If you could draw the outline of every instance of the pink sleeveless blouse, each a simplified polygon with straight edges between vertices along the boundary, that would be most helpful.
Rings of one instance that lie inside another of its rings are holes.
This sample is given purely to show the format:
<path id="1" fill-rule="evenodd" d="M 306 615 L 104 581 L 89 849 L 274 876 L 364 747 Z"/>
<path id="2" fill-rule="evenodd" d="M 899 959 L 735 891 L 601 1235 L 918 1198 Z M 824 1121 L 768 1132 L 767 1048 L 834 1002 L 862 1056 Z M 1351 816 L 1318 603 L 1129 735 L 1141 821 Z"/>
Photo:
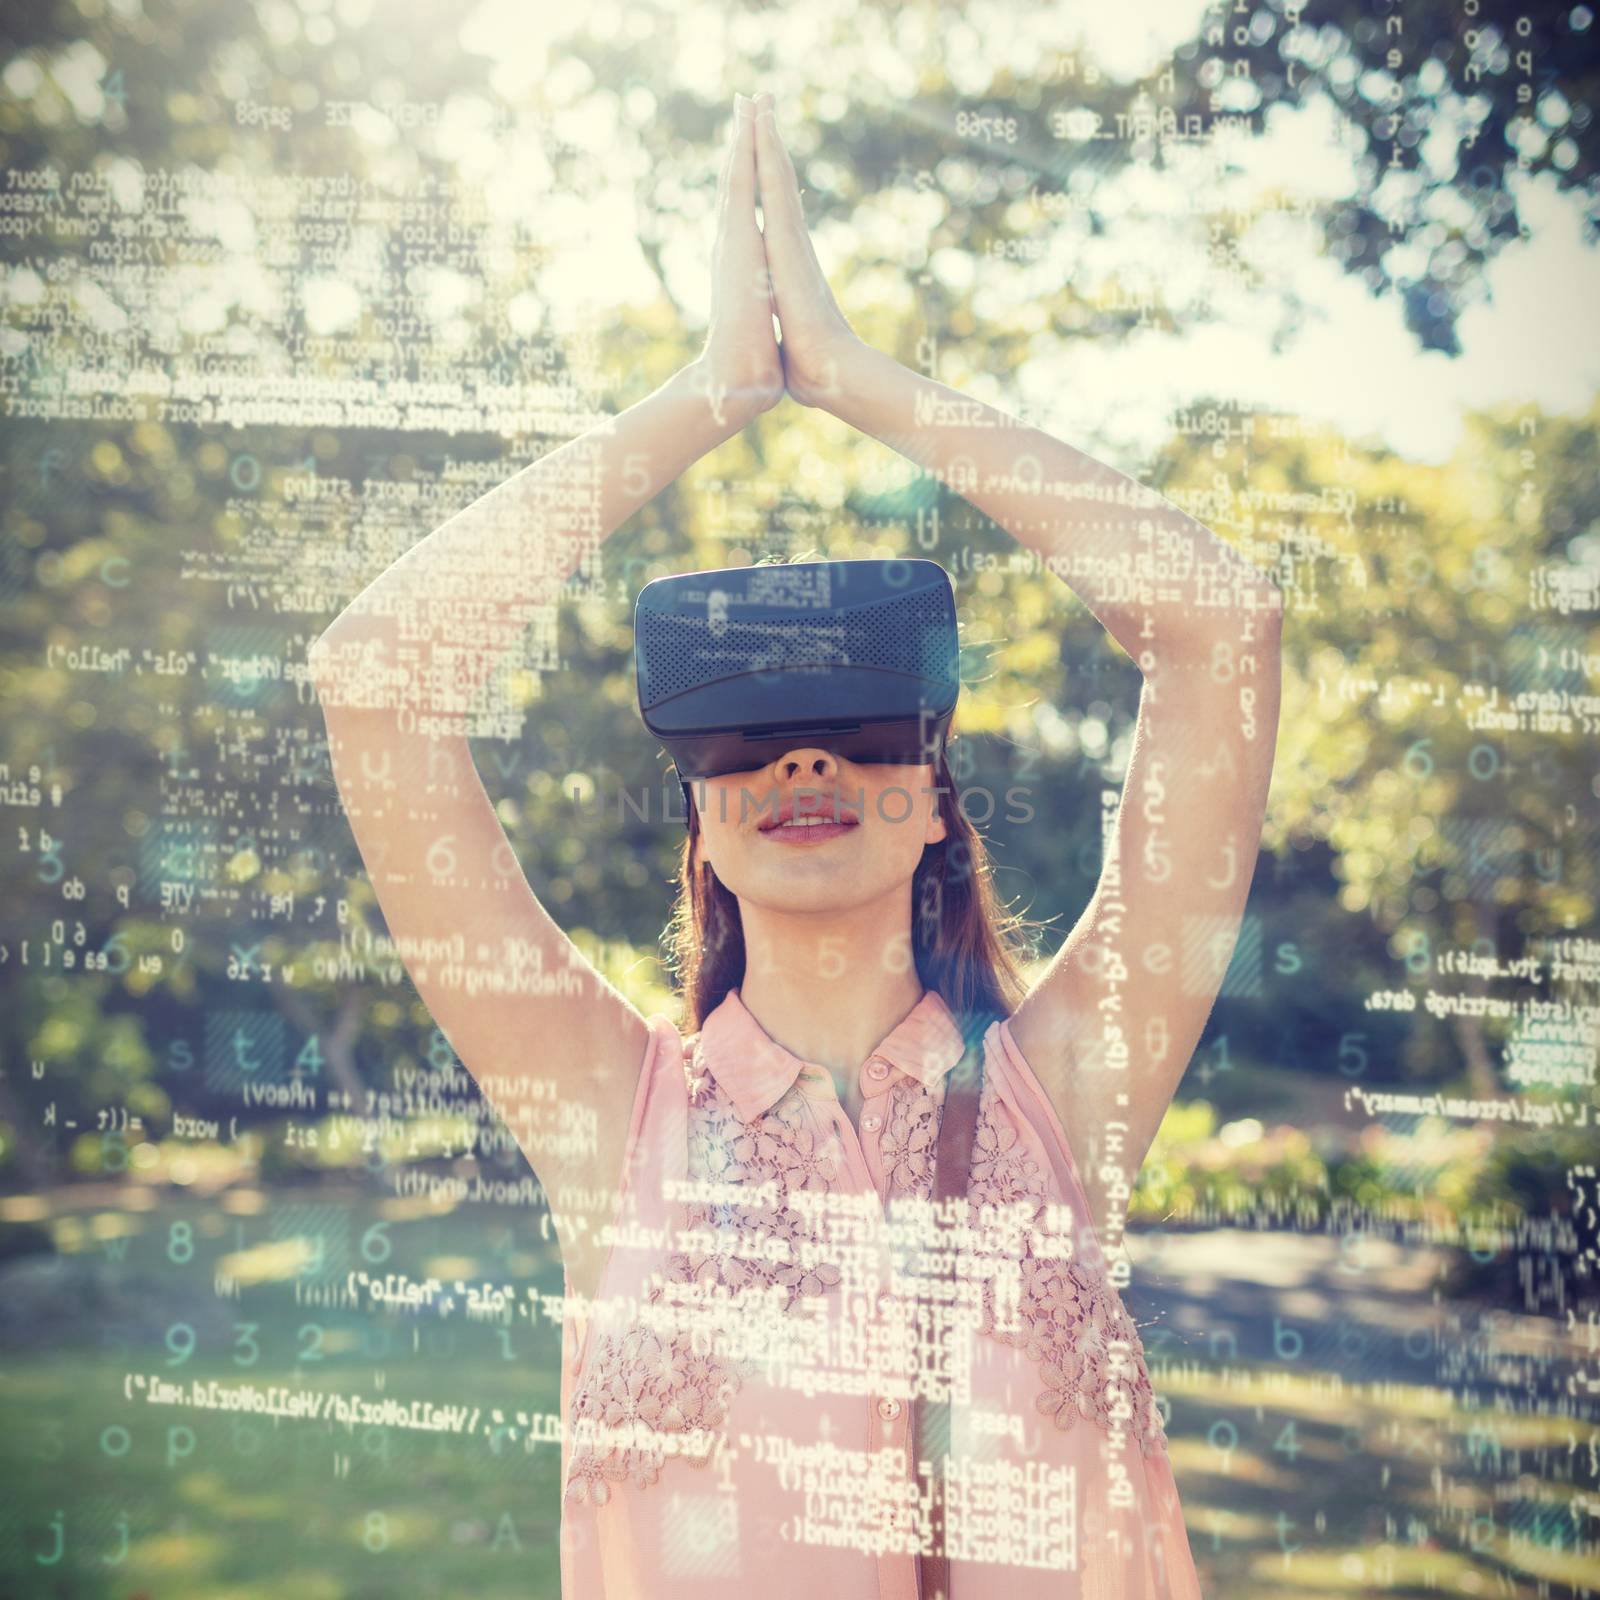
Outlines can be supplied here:
<path id="1" fill-rule="evenodd" d="M 768 1036 L 733 989 L 690 1040 L 655 1012 L 632 1113 L 609 1256 L 594 1305 L 572 1308 L 563 1323 L 561 1572 L 563 1600 L 819 1600 L 918 1600 L 917 1551 L 930 1545 L 930 1497 L 942 1497 L 955 1600 L 1199 1600 L 1200 1591 L 1143 1346 L 1105 1267 L 1062 1125 L 1002 1019 L 985 1033 L 983 1080 L 964 1219 L 932 1220 L 933 1164 L 947 1072 L 962 1057 L 961 1033 L 941 996 L 929 990 L 862 1064 L 859 1138 L 825 1069 L 803 1061 Z M 942 1483 L 931 1483 L 907 1447 L 913 1395 L 949 1385 L 951 1446 Z M 938 1303 L 919 1254 L 955 1243 L 965 1301 Z"/>

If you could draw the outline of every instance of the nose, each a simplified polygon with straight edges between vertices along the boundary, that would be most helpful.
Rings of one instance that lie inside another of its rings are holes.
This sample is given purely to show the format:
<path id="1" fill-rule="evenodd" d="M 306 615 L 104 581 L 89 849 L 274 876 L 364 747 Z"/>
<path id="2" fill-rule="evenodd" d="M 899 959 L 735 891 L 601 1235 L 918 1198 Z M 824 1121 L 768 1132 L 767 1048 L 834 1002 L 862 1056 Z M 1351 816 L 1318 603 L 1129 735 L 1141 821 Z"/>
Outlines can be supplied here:
<path id="1" fill-rule="evenodd" d="M 815 778 L 830 780 L 836 777 L 838 772 L 837 758 L 830 752 L 820 747 L 798 747 L 787 752 L 774 763 L 774 771 L 782 779 L 792 782 L 808 782 Z"/>

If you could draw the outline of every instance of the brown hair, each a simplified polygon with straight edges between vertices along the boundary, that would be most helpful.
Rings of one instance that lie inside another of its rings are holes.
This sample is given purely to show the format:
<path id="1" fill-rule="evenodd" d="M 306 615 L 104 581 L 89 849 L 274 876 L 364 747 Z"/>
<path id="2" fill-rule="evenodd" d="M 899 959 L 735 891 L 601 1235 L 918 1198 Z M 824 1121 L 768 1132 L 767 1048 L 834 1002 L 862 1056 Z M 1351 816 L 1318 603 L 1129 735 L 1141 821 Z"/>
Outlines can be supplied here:
<path id="1" fill-rule="evenodd" d="M 1009 1016 L 1028 991 L 1019 963 L 1032 958 L 1026 930 L 1035 925 L 1001 907 L 984 841 L 962 810 L 943 749 L 932 765 L 947 837 L 925 847 L 912 881 L 912 944 L 917 974 L 926 989 L 936 990 L 958 1020 L 969 1042 L 994 1019 Z M 699 846 L 701 835 L 698 812 L 685 795 L 689 829 L 681 847 L 678 896 L 662 939 L 688 1017 L 680 1031 L 694 1033 L 744 976 L 745 946 L 738 899 L 718 878 Z"/>

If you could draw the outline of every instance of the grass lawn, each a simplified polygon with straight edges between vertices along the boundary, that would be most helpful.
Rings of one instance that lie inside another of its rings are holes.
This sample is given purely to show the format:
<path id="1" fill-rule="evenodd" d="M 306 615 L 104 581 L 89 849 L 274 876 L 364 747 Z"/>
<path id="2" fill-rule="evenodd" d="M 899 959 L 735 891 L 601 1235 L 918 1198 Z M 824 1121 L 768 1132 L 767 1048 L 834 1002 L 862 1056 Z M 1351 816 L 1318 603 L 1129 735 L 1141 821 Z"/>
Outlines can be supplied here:
<path id="1" fill-rule="evenodd" d="M 550 1432 L 559 1412 L 559 1327 L 539 1310 L 562 1289 L 558 1255 L 527 1208 L 438 1207 L 352 1190 L 231 1191 L 212 1197 L 111 1186 L 67 1188 L 39 1198 L 34 1221 L 49 1228 L 62 1259 L 94 1270 L 111 1288 L 52 1307 L 0 1367 L 0 1597 L 31 1600 L 388 1600 L 419 1595 L 558 1600 L 559 1442 L 529 1437 L 538 1418 Z M 1343 1600 L 1362 1595 L 1580 1596 L 1584 1559 L 1554 1511 L 1519 1509 L 1491 1474 L 1446 1473 L 1443 1503 L 1433 1473 L 1484 1420 L 1436 1384 L 1351 1382 L 1332 1392 L 1323 1373 L 1249 1358 L 1167 1364 L 1152 1353 L 1153 1383 L 1174 1408 L 1167 1435 L 1207 1600 Z M 193 1382 L 477 1409 L 476 1429 L 442 1433 L 389 1424 L 265 1417 L 196 1406 L 187 1387 Z M 314 1303 L 345 1287 L 351 1273 L 509 1286 L 528 1313 L 504 1328 L 451 1312 Z M 1492 1419 L 1498 1448 L 1564 1450 L 1570 1424 L 1538 1414 Z M 157 1383 L 183 1387 L 153 1404 Z"/>
<path id="2" fill-rule="evenodd" d="M 295 1291 L 344 1284 L 350 1270 L 514 1285 L 560 1294 L 560 1261 L 527 1213 L 486 1224 L 482 1212 L 423 1213 L 421 1207 L 360 1195 L 309 1205 L 297 1194 L 241 1217 L 181 1196 L 149 1210 L 66 1211 L 55 1231 L 126 1282 L 147 1278 L 174 1314 L 164 1327 L 102 1321 L 89 1309 L 46 1348 L 7 1352 L 0 1383 L 6 1425 L 0 1455 L 0 1595 L 23 1597 L 336 1600 L 407 1595 L 557 1596 L 559 1442 L 529 1439 L 515 1417 L 559 1412 L 559 1327 L 523 1317 L 507 1330 L 451 1314 L 296 1304 Z M 479 1409 L 476 1435 L 259 1415 L 149 1400 L 156 1379 L 188 1388 L 191 1381 L 452 1405 Z M 217 1273 L 235 1278 L 237 1297 L 216 1295 Z M 492 1435 L 494 1409 L 504 1414 L 505 1431 Z M 298 1274 L 296 1260 L 323 1270 Z"/>

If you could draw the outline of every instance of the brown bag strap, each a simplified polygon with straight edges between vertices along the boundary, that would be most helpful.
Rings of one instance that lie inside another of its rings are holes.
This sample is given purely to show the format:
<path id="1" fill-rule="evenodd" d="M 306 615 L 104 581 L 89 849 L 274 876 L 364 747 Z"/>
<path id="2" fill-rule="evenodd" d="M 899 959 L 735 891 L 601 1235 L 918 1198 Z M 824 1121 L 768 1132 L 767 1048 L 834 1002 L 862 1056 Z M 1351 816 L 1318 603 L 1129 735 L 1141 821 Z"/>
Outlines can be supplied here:
<path id="1" fill-rule="evenodd" d="M 983 1044 L 981 1036 L 973 1040 L 947 1077 L 936 1152 L 933 1197 L 935 1203 L 966 1198 L 982 1080 Z M 926 1452 L 930 1467 L 931 1515 L 934 1555 L 918 1557 L 919 1600 L 951 1600 L 949 1564 L 945 1551 L 945 1465 L 950 1449 L 950 1404 L 948 1399 L 935 1402 L 918 1395 L 913 1402 L 913 1474 L 918 1457 Z"/>

